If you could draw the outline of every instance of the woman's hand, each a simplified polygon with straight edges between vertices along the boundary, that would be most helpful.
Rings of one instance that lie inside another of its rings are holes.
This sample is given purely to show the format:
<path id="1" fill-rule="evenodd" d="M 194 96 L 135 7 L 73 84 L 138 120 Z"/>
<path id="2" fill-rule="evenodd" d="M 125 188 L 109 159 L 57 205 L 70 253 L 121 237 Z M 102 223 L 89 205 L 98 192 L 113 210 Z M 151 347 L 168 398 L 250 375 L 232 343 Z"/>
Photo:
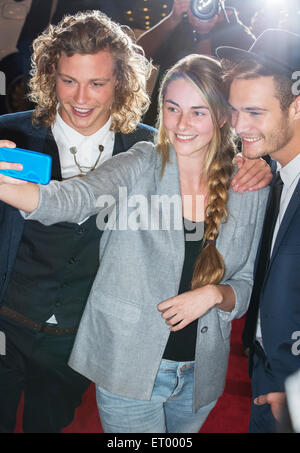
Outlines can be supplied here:
<path id="1" fill-rule="evenodd" d="M 27 184 L 27 181 L 22 180 L 11 177 L 0 173 L 0 185 L 7 184 L 22 185 Z M 0 161 L 0 170 L 15 170 L 19 171 L 23 169 L 23 168 L 22 164 Z M 3 147 L 12 148 L 12 149 L 16 147 L 16 145 L 14 142 L 7 140 L 0 140 L 0 148 Z"/>
<path id="2" fill-rule="evenodd" d="M 173 298 L 171 298 L 163 302 L 158 305 L 158 310 L 162 313 L 162 317 L 166 320 L 167 325 L 171 327 L 171 331 L 177 331 L 182 329 L 192 322 L 205 314 L 214 306 L 220 304 L 223 300 L 222 294 L 218 289 L 218 285 L 207 285 L 203 287 L 183 293 Z"/>

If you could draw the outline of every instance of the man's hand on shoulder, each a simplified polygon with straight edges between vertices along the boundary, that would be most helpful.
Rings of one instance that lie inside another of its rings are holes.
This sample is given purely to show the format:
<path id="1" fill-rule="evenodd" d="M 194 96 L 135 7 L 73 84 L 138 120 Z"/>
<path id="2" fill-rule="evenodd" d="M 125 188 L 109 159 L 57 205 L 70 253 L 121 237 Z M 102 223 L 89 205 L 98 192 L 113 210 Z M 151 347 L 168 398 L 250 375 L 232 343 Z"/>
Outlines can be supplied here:
<path id="1" fill-rule="evenodd" d="M 242 193 L 246 191 L 255 191 L 265 187 L 269 185 L 272 180 L 273 176 L 271 169 L 264 159 L 247 159 L 240 154 L 235 157 L 235 161 L 238 168 L 238 171 L 234 177 L 231 184 L 234 191 Z"/>

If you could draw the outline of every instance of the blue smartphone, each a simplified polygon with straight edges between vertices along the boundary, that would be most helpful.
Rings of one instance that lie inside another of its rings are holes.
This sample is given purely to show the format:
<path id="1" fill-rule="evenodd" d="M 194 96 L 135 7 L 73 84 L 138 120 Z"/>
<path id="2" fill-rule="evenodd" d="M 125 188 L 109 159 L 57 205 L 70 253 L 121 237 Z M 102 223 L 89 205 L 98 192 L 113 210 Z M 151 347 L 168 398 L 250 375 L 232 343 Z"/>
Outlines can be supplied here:
<path id="1" fill-rule="evenodd" d="M 0 173 L 19 179 L 42 184 L 48 184 L 51 178 L 51 172 L 52 160 L 51 156 L 37 152 L 19 148 L 14 148 L 0 147 L 0 161 L 15 163 L 19 163 L 23 165 L 23 170 L 0 170 Z"/>

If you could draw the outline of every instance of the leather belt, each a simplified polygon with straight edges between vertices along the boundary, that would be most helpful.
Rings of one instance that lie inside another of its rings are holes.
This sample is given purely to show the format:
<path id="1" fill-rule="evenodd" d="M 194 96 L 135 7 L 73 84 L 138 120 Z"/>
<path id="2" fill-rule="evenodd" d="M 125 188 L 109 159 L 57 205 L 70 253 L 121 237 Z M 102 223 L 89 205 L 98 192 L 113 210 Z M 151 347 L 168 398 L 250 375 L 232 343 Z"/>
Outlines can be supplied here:
<path id="1" fill-rule="evenodd" d="M 13 320 L 30 328 L 46 334 L 55 335 L 71 334 L 76 332 L 77 327 L 67 328 L 60 328 L 55 325 L 44 323 L 38 323 L 11 309 L 6 306 L 0 306 L 0 314 L 1 314 Z"/>

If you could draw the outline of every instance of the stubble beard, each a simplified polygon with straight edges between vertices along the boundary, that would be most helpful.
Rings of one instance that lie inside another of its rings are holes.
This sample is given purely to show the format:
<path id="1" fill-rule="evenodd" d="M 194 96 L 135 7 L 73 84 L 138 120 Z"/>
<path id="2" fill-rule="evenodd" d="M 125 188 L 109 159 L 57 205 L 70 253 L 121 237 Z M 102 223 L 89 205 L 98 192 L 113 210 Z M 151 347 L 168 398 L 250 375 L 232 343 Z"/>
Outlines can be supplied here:
<path id="1" fill-rule="evenodd" d="M 289 144 L 293 137 L 293 132 L 286 117 L 282 114 L 282 119 L 280 123 L 280 127 L 277 132 L 273 132 L 268 136 L 262 134 L 262 140 L 263 142 L 262 149 L 258 149 L 254 155 L 250 153 L 248 155 L 247 150 L 242 149 L 242 153 L 245 158 L 252 160 L 257 159 L 268 155 L 271 156 L 277 153 L 284 148 Z"/>

